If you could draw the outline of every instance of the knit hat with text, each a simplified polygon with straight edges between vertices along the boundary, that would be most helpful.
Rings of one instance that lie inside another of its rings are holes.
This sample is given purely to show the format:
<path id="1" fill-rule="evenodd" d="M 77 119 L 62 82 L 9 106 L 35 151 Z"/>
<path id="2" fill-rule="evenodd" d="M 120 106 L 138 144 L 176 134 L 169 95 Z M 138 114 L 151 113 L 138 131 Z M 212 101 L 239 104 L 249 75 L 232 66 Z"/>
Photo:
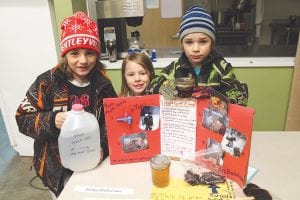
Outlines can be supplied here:
<path id="1" fill-rule="evenodd" d="M 197 6 L 193 6 L 188 10 L 186 11 L 182 18 L 182 22 L 180 26 L 179 36 L 181 41 L 187 34 L 199 32 L 204 33 L 211 37 L 214 42 L 215 40 L 215 27 L 211 16 L 204 8 Z"/>
<path id="2" fill-rule="evenodd" d="M 64 20 L 61 25 L 61 41 L 60 45 L 61 49 L 61 54 L 62 58 L 68 51 L 78 48 L 82 48 L 94 50 L 99 56 L 100 50 L 100 41 L 98 33 L 98 28 L 96 23 L 84 13 L 82 12 L 77 12 L 73 15 L 65 19 Z"/>

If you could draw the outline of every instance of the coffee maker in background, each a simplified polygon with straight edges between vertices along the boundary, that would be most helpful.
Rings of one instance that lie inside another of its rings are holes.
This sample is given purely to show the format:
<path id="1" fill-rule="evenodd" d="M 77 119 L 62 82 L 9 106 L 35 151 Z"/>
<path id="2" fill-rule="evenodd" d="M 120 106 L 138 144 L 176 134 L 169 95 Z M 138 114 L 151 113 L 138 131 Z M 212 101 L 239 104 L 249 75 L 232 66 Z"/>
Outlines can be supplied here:
<path id="1" fill-rule="evenodd" d="M 116 40 L 106 40 L 106 46 L 108 54 L 108 58 L 110 62 L 116 62 L 117 60 L 117 51 Z"/>
<path id="2" fill-rule="evenodd" d="M 103 54 L 108 53 L 107 43 L 106 40 L 116 40 L 116 50 L 119 58 L 123 58 L 127 55 L 128 45 L 127 33 L 126 29 L 126 25 L 136 27 L 142 24 L 143 18 L 145 14 L 146 8 L 146 0 L 87 0 L 87 9 L 89 17 L 95 16 L 98 23 L 99 33 L 101 41 L 101 51 Z M 115 33 L 110 32 L 109 34 L 104 30 L 113 29 Z"/>

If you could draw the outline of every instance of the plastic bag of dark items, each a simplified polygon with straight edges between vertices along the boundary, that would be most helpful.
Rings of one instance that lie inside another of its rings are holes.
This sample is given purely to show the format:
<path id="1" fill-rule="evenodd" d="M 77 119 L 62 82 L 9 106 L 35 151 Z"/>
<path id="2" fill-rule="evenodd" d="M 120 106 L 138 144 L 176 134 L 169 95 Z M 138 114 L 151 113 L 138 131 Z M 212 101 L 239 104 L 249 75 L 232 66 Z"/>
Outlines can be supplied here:
<path id="1" fill-rule="evenodd" d="M 220 149 L 214 149 L 212 150 L 204 150 L 198 151 L 193 155 L 185 156 L 181 159 L 181 163 L 184 167 L 186 171 L 184 175 L 184 180 L 191 185 L 198 185 L 203 184 L 210 185 L 214 185 L 218 183 L 223 183 L 227 180 L 223 174 L 223 168 L 220 162 L 221 162 L 222 156 L 222 150 Z"/>

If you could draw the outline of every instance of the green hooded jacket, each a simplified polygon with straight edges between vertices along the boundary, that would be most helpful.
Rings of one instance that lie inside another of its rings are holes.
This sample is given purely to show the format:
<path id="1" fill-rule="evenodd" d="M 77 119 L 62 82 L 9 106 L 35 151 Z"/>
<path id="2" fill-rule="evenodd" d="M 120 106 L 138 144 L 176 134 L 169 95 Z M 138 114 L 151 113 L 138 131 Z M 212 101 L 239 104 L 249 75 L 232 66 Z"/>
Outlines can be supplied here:
<path id="1" fill-rule="evenodd" d="M 212 88 L 216 90 L 224 95 L 229 98 L 230 103 L 242 105 L 247 107 L 248 99 L 248 88 L 246 83 L 241 82 L 237 79 L 231 64 L 227 62 L 224 58 L 214 51 L 213 51 L 202 65 L 200 74 L 196 75 L 193 67 L 188 60 L 185 54 L 183 52 L 178 60 L 173 62 L 162 70 L 152 81 L 146 92 L 148 94 L 158 94 L 161 87 L 165 81 L 175 80 L 176 78 L 189 77 L 193 77 L 195 81 L 195 86 L 208 87 Z"/>

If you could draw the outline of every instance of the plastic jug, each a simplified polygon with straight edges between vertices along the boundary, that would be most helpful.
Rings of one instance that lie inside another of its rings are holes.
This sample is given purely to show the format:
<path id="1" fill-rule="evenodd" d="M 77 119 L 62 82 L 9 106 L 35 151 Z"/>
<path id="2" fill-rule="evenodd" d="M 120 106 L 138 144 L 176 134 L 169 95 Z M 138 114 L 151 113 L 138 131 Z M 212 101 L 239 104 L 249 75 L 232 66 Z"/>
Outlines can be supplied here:
<path id="1" fill-rule="evenodd" d="M 60 134 L 58 138 L 58 142 L 59 152 L 63 166 L 73 171 L 83 171 L 91 169 L 97 166 L 100 161 L 101 152 L 100 143 L 100 131 L 97 119 L 93 114 L 87 112 L 83 110 L 83 105 L 79 104 L 74 104 L 71 111 L 68 112 L 66 119 L 62 126 Z"/>

